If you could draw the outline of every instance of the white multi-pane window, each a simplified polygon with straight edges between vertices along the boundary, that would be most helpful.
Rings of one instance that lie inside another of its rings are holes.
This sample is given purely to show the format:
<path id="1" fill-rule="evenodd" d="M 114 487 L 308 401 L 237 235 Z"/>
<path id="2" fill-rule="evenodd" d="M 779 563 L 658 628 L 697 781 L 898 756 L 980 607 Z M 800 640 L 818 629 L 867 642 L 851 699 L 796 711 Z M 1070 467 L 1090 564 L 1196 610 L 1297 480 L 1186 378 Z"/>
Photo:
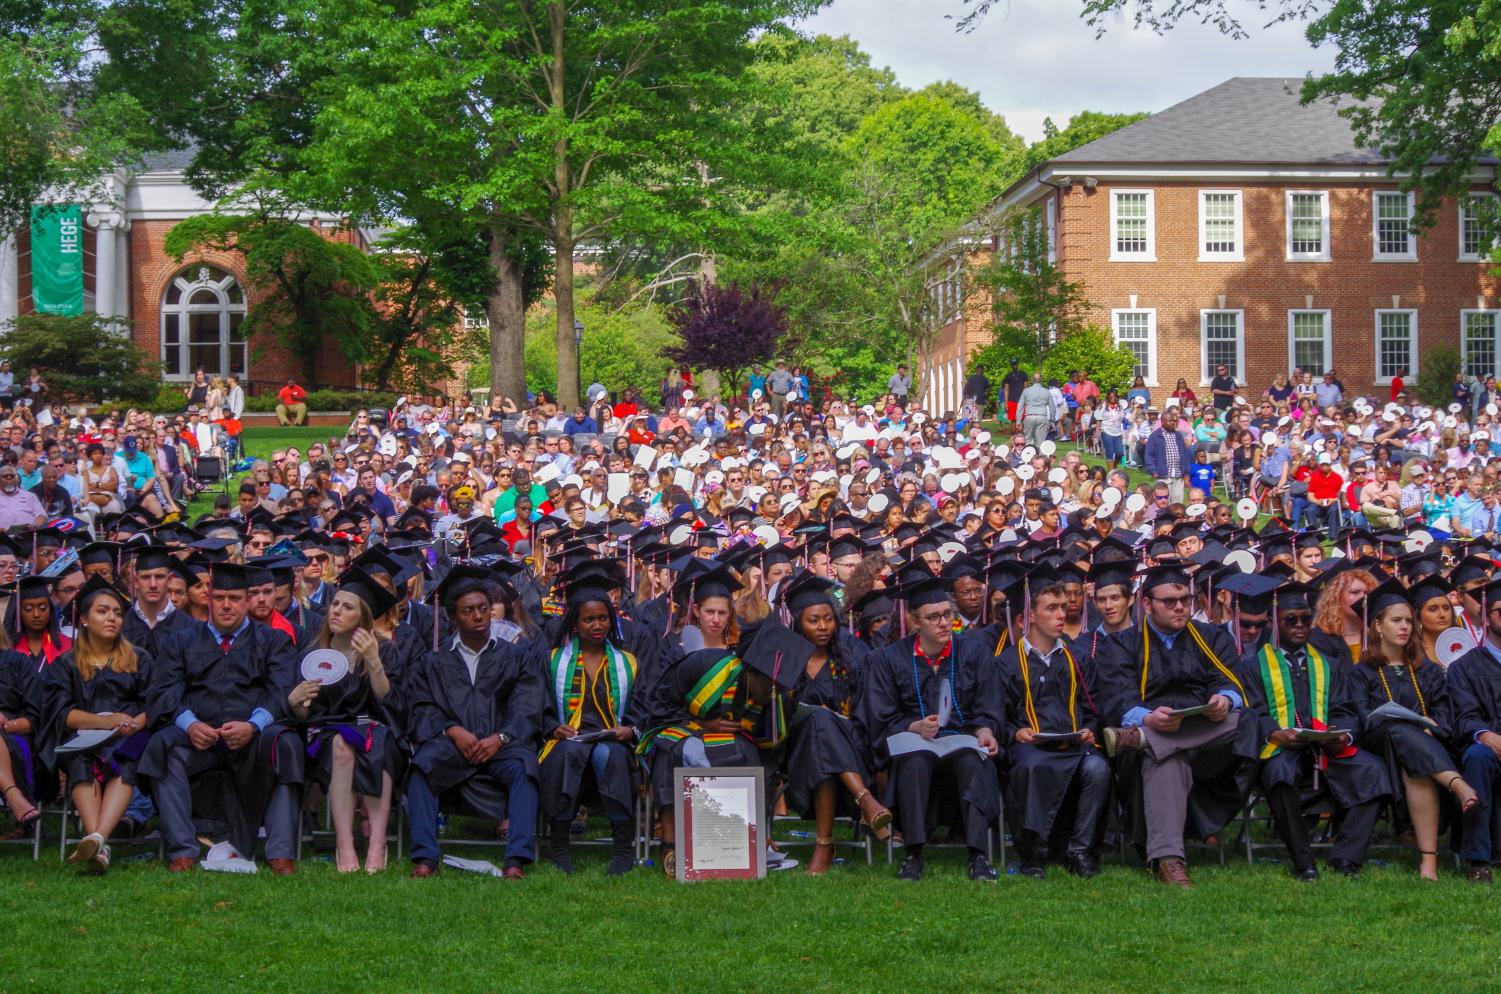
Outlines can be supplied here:
<path id="1" fill-rule="evenodd" d="M 1231 377 L 1239 381 L 1244 380 L 1244 310 L 1203 310 L 1201 314 L 1201 380 L 1206 383 L 1215 376 L 1218 366 L 1225 364 Z"/>
<path id="2" fill-rule="evenodd" d="M 1464 372 L 1482 379 L 1497 374 L 1498 334 L 1501 328 L 1501 311 L 1491 310 L 1463 310 L 1461 314 L 1461 352 Z"/>
<path id="3" fill-rule="evenodd" d="M 1326 261 L 1330 259 L 1330 225 L 1328 191 L 1289 191 L 1286 196 L 1287 259 L 1297 261 Z"/>
<path id="4" fill-rule="evenodd" d="M 1376 311 L 1376 335 L 1375 346 L 1377 382 L 1389 382 L 1399 374 L 1406 380 L 1417 374 L 1417 312 L 1413 310 L 1382 309 Z"/>
<path id="5" fill-rule="evenodd" d="M 1478 193 L 1468 195 L 1460 199 L 1459 206 L 1460 237 L 1459 254 L 1460 261 L 1487 261 L 1497 241 L 1497 219 L 1496 215 L 1497 199 L 1494 194 Z"/>
<path id="6" fill-rule="evenodd" d="M 1111 248 L 1110 257 L 1112 261 L 1155 261 L 1154 208 L 1152 190 L 1119 190 L 1112 193 L 1111 206 Z"/>
<path id="7" fill-rule="evenodd" d="M 1243 261 L 1241 191 L 1200 190 L 1199 205 L 1199 261 Z"/>
<path id="8" fill-rule="evenodd" d="M 1142 377 L 1148 385 L 1155 385 L 1156 311 L 1151 309 L 1118 309 L 1111 312 L 1115 342 L 1130 349 L 1138 357 L 1133 375 Z"/>
<path id="9" fill-rule="evenodd" d="M 1289 365 L 1294 368 L 1313 371 L 1316 375 L 1334 367 L 1331 358 L 1332 346 L 1331 341 L 1330 314 L 1329 310 L 1294 310 L 1289 312 Z"/>
<path id="10" fill-rule="evenodd" d="M 1414 199 L 1412 194 L 1387 191 L 1374 191 L 1373 196 L 1373 258 L 1377 260 L 1396 261 L 1414 261 L 1416 257 L 1416 236 L 1412 228 L 1414 209 Z"/>

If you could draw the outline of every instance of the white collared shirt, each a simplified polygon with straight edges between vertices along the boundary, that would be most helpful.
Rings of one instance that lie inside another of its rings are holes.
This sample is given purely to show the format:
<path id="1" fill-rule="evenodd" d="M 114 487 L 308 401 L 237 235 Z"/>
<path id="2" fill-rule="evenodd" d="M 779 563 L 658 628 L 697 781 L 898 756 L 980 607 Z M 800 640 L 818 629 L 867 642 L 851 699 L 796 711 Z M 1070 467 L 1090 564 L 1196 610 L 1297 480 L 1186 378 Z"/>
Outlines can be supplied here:
<path id="1" fill-rule="evenodd" d="M 475 684 L 477 680 L 477 668 L 480 657 L 496 645 L 497 641 L 493 636 L 489 639 L 484 647 L 477 651 L 472 650 L 463 643 L 461 636 L 456 634 L 450 646 L 456 650 L 465 663 L 467 668 L 471 684 Z"/>

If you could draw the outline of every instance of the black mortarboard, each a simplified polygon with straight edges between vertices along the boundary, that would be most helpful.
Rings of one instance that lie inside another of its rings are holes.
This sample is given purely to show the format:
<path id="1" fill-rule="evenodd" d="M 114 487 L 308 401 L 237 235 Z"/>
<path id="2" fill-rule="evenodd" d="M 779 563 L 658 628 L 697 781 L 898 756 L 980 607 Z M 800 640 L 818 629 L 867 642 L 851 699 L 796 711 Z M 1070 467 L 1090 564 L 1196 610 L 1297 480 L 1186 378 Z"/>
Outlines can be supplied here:
<path id="1" fill-rule="evenodd" d="M 1117 561 L 1135 563 L 1136 553 L 1133 546 L 1122 541 L 1113 534 L 1098 543 L 1095 547 L 1093 554 L 1094 563 L 1099 563 Z"/>
<path id="2" fill-rule="evenodd" d="M 453 566 L 433 591 L 432 599 L 438 604 L 446 606 L 450 593 L 460 588 L 468 582 L 488 587 L 493 581 L 493 574 L 484 567 L 463 563 Z"/>
<path id="3" fill-rule="evenodd" d="M 1094 583 L 1096 591 L 1105 586 L 1118 585 L 1125 586 L 1128 596 L 1131 592 L 1135 571 L 1135 562 L 1114 560 L 1097 561 L 1088 570 L 1087 578 Z"/>
<path id="4" fill-rule="evenodd" d="M 1489 558 L 1475 555 L 1469 555 L 1456 564 L 1450 572 L 1449 579 L 1456 587 L 1478 580 L 1488 579 L 1493 571 L 1493 564 Z"/>
<path id="5" fill-rule="evenodd" d="M 79 589 L 72 602 L 77 612 L 81 612 L 87 609 L 91 601 L 100 594 L 106 594 L 115 598 L 119 602 L 122 612 L 130 607 L 130 599 L 120 590 L 102 577 L 96 575 L 89 578 Z"/>
<path id="6" fill-rule="evenodd" d="M 794 690 L 816 648 L 813 644 L 773 618 L 769 618 L 758 626 L 748 646 L 738 651 L 741 659 L 755 671 L 769 678 L 781 689 L 789 691 Z"/>
<path id="7" fill-rule="evenodd" d="M 368 606 L 374 618 L 384 617 L 398 603 L 399 597 L 381 584 L 366 570 L 358 566 L 348 569 L 341 579 L 338 587 L 338 591 L 352 593 Z"/>
<path id="8" fill-rule="evenodd" d="M 212 588 L 220 590 L 246 590 L 250 585 L 247 567 L 234 563 L 224 562 L 211 564 L 210 573 L 210 584 Z"/>
<path id="9" fill-rule="evenodd" d="M 1140 591 L 1146 594 L 1156 587 L 1166 585 L 1177 585 L 1188 586 L 1190 581 L 1180 562 L 1162 564 L 1152 567 L 1146 571 L 1141 582 Z"/>
<path id="10" fill-rule="evenodd" d="M 56 581 L 57 577 L 51 576 L 32 575 L 20 579 L 17 584 L 18 600 L 32 600 L 49 596 L 51 585 Z"/>
<path id="11" fill-rule="evenodd" d="M 1234 570 L 1226 575 L 1219 577 L 1215 585 L 1220 590 L 1229 592 L 1239 597 L 1260 600 L 1285 585 L 1260 573 L 1246 573 Z"/>
<path id="12" fill-rule="evenodd" d="M 696 569 L 691 565 L 680 574 L 672 589 L 674 596 L 690 596 L 695 603 L 711 597 L 721 597 L 731 599 L 740 586 L 728 567 L 721 564 L 713 565 L 708 564 Z"/>
<path id="13" fill-rule="evenodd" d="M 361 567 L 372 573 L 385 573 L 398 588 L 417 575 L 420 571 L 400 558 L 391 554 L 389 550 L 379 547 L 371 547 L 351 562 L 351 567 Z"/>
<path id="14" fill-rule="evenodd" d="M 884 588 L 873 588 L 854 603 L 852 607 L 860 616 L 864 620 L 871 620 L 890 615 L 894 607 L 891 590 Z"/>
<path id="15" fill-rule="evenodd" d="M 174 558 L 167 547 L 158 545 L 142 545 L 130 547 L 129 552 L 134 558 L 136 572 L 158 569 L 169 569 Z"/>
<path id="16" fill-rule="evenodd" d="M 903 585 L 897 594 L 906 604 L 909 610 L 914 610 L 930 604 L 947 603 L 950 598 L 949 591 L 950 581 L 942 577 L 928 576 Z"/>
<path id="17" fill-rule="evenodd" d="M 780 597 L 795 619 L 804 609 L 820 604 L 826 604 L 838 611 L 832 593 L 837 586 L 834 582 L 805 570 L 798 574 L 780 588 Z"/>
<path id="18" fill-rule="evenodd" d="M 190 588 L 200 582 L 199 570 L 195 568 L 195 564 L 174 557 L 169 567 L 173 573 L 183 580 L 186 586 Z M 204 564 L 203 568 L 205 572 L 208 566 Z"/>
<path id="19" fill-rule="evenodd" d="M 106 564 L 114 566 L 122 547 L 119 543 L 96 541 L 85 546 L 80 551 L 79 560 L 82 565 L 91 565 Z"/>
<path id="20" fill-rule="evenodd" d="M 1404 603 L 1410 606 L 1412 602 L 1407 590 L 1397 579 L 1389 579 L 1381 584 L 1373 591 L 1368 594 L 1365 603 L 1365 610 L 1367 617 L 1374 619 L 1379 613 L 1387 608 L 1399 603 Z"/>
<path id="21" fill-rule="evenodd" d="M 1409 589 L 1409 599 L 1415 610 L 1420 610 L 1428 601 L 1441 597 L 1447 599 L 1454 589 L 1453 585 L 1439 574 L 1434 573 L 1414 582 Z"/>
<path id="22" fill-rule="evenodd" d="M 1312 606 L 1313 588 L 1306 584 L 1294 581 L 1279 585 L 1273 593 L 1273 606 L 1276 611 L 1309 610 Z"/>

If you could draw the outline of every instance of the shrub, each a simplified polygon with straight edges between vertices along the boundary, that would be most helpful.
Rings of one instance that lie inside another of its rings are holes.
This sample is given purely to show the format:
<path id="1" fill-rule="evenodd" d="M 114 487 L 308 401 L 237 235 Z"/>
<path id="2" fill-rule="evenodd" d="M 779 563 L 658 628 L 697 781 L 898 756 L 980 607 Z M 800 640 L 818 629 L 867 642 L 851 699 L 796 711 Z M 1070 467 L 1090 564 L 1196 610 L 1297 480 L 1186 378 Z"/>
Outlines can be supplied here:
<path id="1" fill-rule="evenodd" d="M 1436 407 L 1446 407 L 1452 400 L 1452 390 L 1455 377 L 1461 367 L 1461 357 L 1458 349 L 1448 346 L 1437 346 L 1425 350 L 1416 383 L 1411 387 L 1423 403 Z"/>
<path id="2" fill-rule="evenodd" d="M 351 411 L 363 408 L 378 407 L 391 408 L 400 395 L 394 393 L 371 391 L 316 390 L 308 393 L 307 404 L 309 411 Z M 246 398 L 246 411 L 262 413 L 273 412 L 279 401 L 275 391 Z"/>
<path id="3" fill-rule="evenodd" d="M 96 315 L 67 316 L 28 314 L 9 321 L 4 338 L 3 350 L 20 382 L 31 365 L 43 371 L 51 399 L 98 404 L 112 400 L 133 405 L 155 398 L 160 381 L 160 366 L 123 331 Z"/>

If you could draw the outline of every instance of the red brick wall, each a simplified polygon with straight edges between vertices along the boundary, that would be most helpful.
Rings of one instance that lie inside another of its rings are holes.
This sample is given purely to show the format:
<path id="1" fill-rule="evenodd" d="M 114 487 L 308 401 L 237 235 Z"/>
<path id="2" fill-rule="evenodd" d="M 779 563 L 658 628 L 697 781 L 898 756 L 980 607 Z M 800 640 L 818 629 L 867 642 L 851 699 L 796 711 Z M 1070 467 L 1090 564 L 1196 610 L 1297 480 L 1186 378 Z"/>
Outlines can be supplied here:
<path id="1" fill-rule="evenodd" d="M 1288 370 L 1288 310 L 1308 307 L 1330 310 L 1333 361 L 1348 391 L 1385 393 L 1387 387 L 1375 385 L 1375 309 L 1397 307 L 1417 309 L 1417 356 L 1438 345 L 1459 346 L 1460 310 L 1476 308 L 1479 294 L 1494 308 L 1500 285 L 1484 263 L 1458 262 L 1458 208 L 1446 203 L 1434 227 L 1417 238 L 1417 262 L 1372 262 L 1372 189 L 1395 190 L 1394 184 L 1341 184 L 1311 181 L 1295 183 L 1101 183 L 1092 191 L 1077 182 L 1063 197 L 1058 230 L 1058 257 L 1069 278 L 1084 283 L 1098 323 L 1109 327 L 1112 308 L 1139 307 L 1157 310 L 1157 395 L 1166 396 L 1181 375 L 1197 390 L 1201 380 L 1201 309 L 1243 309 L 1247 391 L 1258 396 L 1278 370 Z M 1110 189 L 1153 189 L 1156 262 L 1110 262 Z M 1244 262 L 1199 262 L 1199 190 L 1238 189 L 1242 192 Z M 1330 262 L 1286 261 L 1285 191 L 1330 190 Z"/>

